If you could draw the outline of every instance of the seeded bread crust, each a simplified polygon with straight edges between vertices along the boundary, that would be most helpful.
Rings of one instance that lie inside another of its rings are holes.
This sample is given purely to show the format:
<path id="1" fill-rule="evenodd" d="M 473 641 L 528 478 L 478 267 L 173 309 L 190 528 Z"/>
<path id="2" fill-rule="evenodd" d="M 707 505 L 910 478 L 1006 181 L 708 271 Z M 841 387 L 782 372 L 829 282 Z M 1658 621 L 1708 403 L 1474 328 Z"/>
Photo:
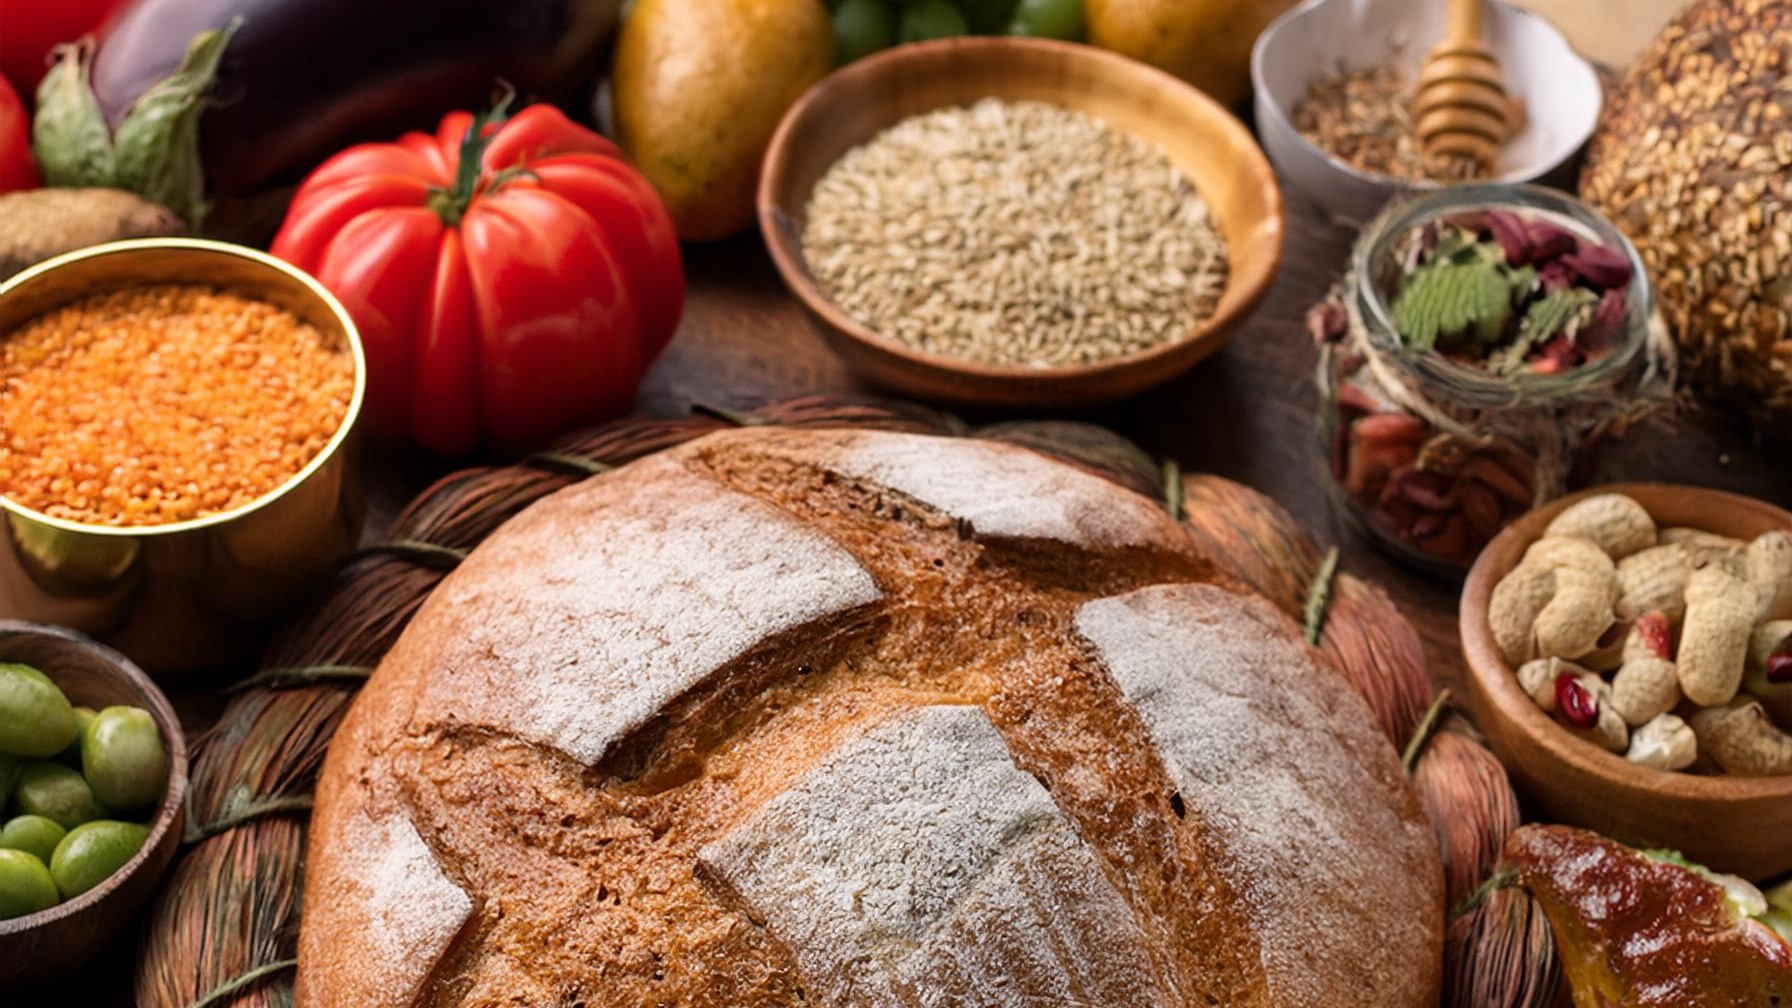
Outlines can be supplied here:
<path id="1" fill-rule="evenodd" d="M 1019 447 L 887 433 L 744 430 L 713 435 L 553 495 L 500 529 L 433 593 L 348 714 L 326 763 L 313 824 L 298 984 L 305 1006 L 932 1006 L 1430 1006 L 1439 994 L 1442 886 L 1438 852 L 1415 798 L 1366 709 L 1280 612 L 1221 580 L 1155 503 Z"/>

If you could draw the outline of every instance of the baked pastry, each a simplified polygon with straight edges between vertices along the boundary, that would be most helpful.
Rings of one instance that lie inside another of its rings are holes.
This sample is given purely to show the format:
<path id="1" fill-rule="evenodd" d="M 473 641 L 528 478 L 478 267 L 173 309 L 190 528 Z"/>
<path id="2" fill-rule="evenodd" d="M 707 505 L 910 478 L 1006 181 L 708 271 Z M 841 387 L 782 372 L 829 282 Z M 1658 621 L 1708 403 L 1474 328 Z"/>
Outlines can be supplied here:
<path id="1" fill-rule="evenodd" d="M 310 843 L 298 991 L 307 1008 L 419 1005 L 638 1006 L 1256 1006 L 1430 1008 L 1439 993 L 1442 907 L 1440 857 L 1416 799 L 1367 709 L 1277 609 L 1219 578 L 1157 503 L 1019 447 L 890 433 L 758 430 L 717 433 L 553 495 L 499 529 L 434 591 L 347 715 L 324 768 Z"/>
<path id="2" fill-rule="evenodd" d="M 1745 916 L 1722 883 L 1709 874 L 1670 857 L 1637 851 L 1591 832 L 1567 827 L 1528 825 L 1517 830 L 1507 842 L 1506 854 L 1520 884 L 1531 893 L 1551 921 L 1576 1008 L 1715 1008 L 1792 1005 L 1792 946 L 1762 923 Z"/>

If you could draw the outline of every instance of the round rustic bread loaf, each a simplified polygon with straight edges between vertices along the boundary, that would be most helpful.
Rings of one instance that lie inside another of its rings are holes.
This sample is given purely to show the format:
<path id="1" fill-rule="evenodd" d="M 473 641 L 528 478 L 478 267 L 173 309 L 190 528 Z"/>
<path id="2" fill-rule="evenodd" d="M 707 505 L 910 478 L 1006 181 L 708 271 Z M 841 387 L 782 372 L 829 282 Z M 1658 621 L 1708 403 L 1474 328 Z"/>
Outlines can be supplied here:
<path id="1" fill-rule="evenodd" d="M 1612 88 L 1598 129 L 1590 140 L 1579 189 L 1583 198 L 1629 236 L 1647 267 L 1661 308 L 1680 350 L 1684 372 L 1698 391 L 1717 404 L 1747 410 L 1783 436 L 1792 437 L 1792 0 L 1697 0 L 1686 5 L 1630 67 L 1620 85 Z"/>
<path id="2" fill-rule="evenodd" d="M 1220 580 L 1156 503 L 1021 448 L 891 433 L 743 430 L 708 437 L 558 493 L 501 528 L 436 589 L 348 714 L 325 767 L 314 820 L 301 940 L 299 994 L 307 1008 L 398 1006 L 1097 1006 L 1432 1007 L 1438 998 L 1442 917 L 1440 856 L 1396 757 L 1358 698 L 1270 604 Z"/>

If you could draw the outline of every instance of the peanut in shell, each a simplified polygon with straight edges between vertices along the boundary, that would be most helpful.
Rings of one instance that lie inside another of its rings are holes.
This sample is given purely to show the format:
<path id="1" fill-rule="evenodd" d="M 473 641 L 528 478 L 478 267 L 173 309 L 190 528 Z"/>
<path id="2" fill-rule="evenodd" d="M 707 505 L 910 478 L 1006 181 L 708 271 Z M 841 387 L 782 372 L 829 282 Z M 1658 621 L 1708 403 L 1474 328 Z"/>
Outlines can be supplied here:
<path id="1" fill-rule="evenodd" d="M 1745 562 L 1748 579 L 1759 595 L 1762 609 L 1759 618 L 1763 620 L 1781 620 L 1792 619 L 1792 534 L 1785 531 L 1772 531 L 1758 537 L 1750 543 L 1745 553 Z"/>
<path id="2" fill-rule="evenodd" d="M 1707 566 L 1690 575 L 1686 594 L 1687 608 L 1677 662 L 1680 687 L 1688 700 L 1705 707 L 1728 703 L 1736 694 L 1742 681 L 1751 636 L 1759 608 L 1755 587 L 1720 566 Z"/>
<path id="3" fill-rule="evenodd" d="M 1616 566 L 1621 591 L 1615 608 L 1619 618 L 1634 619 L 1648 612 L 1662 612 L 1673 625 L 1681 622 L 1685 612 L 1685 588 L 1694 566 L 1686 547 L 1678 542 L 1645 549 L 1625 557 Z"/>
<path id="4" fill-rule="evenodd" d="M 1564 536 L 1584 538 L 1594 542 L 1615 561 L 1655 545 L 1657 541 L 1656 524 L 1647 511 L 1634 500 L 1621 494 L 1599 494 L 1579 501 L 1565 509 L 1550 522 L 1545 531 L 1545 536 Z"/>
<path id="5" fill-rule="evenodd" d="M 1679 771 L 1691 766 L 1696 761 L 1698 753 L 1696 732 L 1682 719 L 1671 713 L 1661 713 L 1633 732 L 1626 757 L 1629 761 L 1667 771 Z"/>
<path id="6" fill-rule="evenodd" d="M 1792 736 L 1775 726 L 1758 700 L 1748 697 L 1738 697 L 1722 705 L 1707 708 L 1691 713 L 1686 720 L 1697 736 L 1700 754 L 1709 757 L 1726 772 L 1740 776 L 1771 776 L 1792 773 Z"/>

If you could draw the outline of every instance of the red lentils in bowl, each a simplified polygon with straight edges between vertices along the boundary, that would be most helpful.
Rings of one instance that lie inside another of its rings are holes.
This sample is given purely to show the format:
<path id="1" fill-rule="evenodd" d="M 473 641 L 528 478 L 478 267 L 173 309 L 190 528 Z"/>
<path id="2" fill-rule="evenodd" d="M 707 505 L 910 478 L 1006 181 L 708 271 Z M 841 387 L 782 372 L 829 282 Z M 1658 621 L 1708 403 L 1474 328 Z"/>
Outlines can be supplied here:
<path id="1" fill-rule="evenodd" d="M 151 526 L 189 520 L 236 509 L 265 496 L 298 473 L 327 446 L 346 416 L 355 391 L 355 364 L 349 352 L 320 330 L 273 304 L 202 285 L 141 286 L 89 296 L 47 312 L 0 338 L 0 496 L 44 515 L 90 525 Z"/>

